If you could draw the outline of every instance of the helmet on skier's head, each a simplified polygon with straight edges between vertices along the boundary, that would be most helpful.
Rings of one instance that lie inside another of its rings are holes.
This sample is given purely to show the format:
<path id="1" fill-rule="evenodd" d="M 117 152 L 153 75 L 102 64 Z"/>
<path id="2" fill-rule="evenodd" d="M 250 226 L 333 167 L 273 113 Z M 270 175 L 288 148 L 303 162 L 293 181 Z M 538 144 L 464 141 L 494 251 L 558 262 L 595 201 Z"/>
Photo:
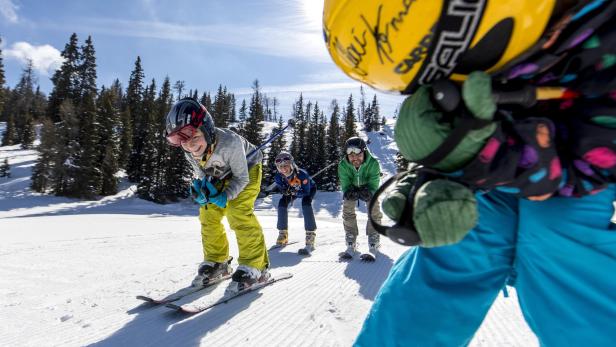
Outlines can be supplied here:
<path id="1" fill-rule="evenodd" d="M 347 75 L 376 89 L 407 94 L 413 93 L 419 85 L 428 84 L 438 79 L 449 78 L 460 81 L 473 71 L 495 72 L 536 44 L 544 32 L 554 12 L 556 0 L 535 1 L 531 0 L 435 0 L 400 1 L 368 0 L 359 1 L 343 0 L 325 0 L 323 18 L 324 36 L 327 48 L 333 60 Z"/>
<path id="2" fill-rule="evenodd" d="M 352 153 L 357 154 L 362 153 L 367 150 L 367 146 L 365 141 L 359 137 L 350 137 L 345 143 L 345 154 L 348 155 Z"/>
<path id="3" fill-rule="evenodd" d="M 289 153 L 285 151 L 281 151 L 276 157 L 275 160 L 275 164 L 278 171 L 280 171 L 280 168 L 288 164 L 291 168 L 291 174 L 296 167 L 293 156 Z"/>
<path id="4" fill-rule="evenodd" d="M 165 134 L 169 143 L 175 146 L 180 146 L 181 142 L 188 140 L 198 128 L 203 133 L 208 146 L 214 142 L 215 138 L 214 122 L 211 116 L 205 107 L 194 98 L 187 97 L 178 101 L 171 109 L 167 115 L 166 120 L 166 125 Z"/>

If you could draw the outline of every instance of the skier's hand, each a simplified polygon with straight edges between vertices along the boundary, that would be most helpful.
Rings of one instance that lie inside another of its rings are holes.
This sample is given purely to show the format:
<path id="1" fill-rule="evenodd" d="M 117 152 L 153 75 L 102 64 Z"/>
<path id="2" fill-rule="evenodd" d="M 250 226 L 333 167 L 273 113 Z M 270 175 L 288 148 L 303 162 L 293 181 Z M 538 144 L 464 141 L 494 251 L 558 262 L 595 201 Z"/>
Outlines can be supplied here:
<path id="1" fill-rule="evenodd" d="M 359 194 L 357 189 L 354 185 L 347 190 L 347 191 L 343 193 L 343 198 L 346 200 L 355 200 L 355 201 L 359 199 Z"/>
<path id="2" fill-rule="evenodd" d="M 203 206 L 208 203 L 208 199 L 207 198 L 203 192 L 202 188 L 203 182 L 200 178 L 194 178 L 190 186 L 190 194 L 194 201 L 198 203 L 202 206 Z M 206 179 L 203 180 L 207 181 Z"/>
<path id="3" fill-rule="evenodd" d="M 363 186 L 358 189 L 358 199 L 367 202 L 371 200 L 373 194 L 370 191 L 367 186 Z"/>
<path id="4" fill-rule="evenodd" d="M 492 121 L 496 106 L 492 97 L 491 80 L 487 73 L 473 72 L 462 85 L 462 96 L 463 102 L 461 106 L 448 113 L 442 110 L 435 101 L 436 93 L 431 85 L 423 85 L 411 96 L 405 99 L 401 107 L 394 131 L 396 143 L 401 153 L 408 161 L 420 163 L 444 143 L 449 136 L 457 129 L 471 121 L 480 123 L 464 135 L 455 148 L 437 162 L 430 167 L 445 172 L 452 172 L 459 169 L 475 157 L 485 145 L 488 139 L 496 129 L 496 124 Z M 481 126 L 481 121 L 486 124 Z"/>
<path id="5" fill-rule="evenodd" d="M 292 196 L 293 194 L 293 193 L 290 186 L 288 188 L 281 192 L 285 196 Z"/>
<path id="6" fill-rule="evenodd" d="M 204 186 L 208 193 L 209 191 L 209 203 L 214 204 L 221 208 L 225 208 L 227 203 L 227 196 L 226 192 L 223 191 L 219 192 L 216 188 L 208 179 L 204 180 Z"/>
<path id="7" fill-rule="evenodd" d="M 388 192 L 382 203 L 383 212 L 391 219 L 416 231 L 419 235 L 422 247 L 435 247 L 457 243 L 463 239 L 472 228 L 476 225 L 478 216 L 475 197 L 472 191 L 459 183 L 443 179 L 433 179 L 422 183 L 414 173 L 409 173 L 397 181 L 393 189 Z M 403 215 L 404 208 L 407 203 L 414 204 L 410 210 L 412 215 Z M 416 188 L 414 196 L 408 196 Z M 420 187 L 413 187 L 419 183 Z"/>

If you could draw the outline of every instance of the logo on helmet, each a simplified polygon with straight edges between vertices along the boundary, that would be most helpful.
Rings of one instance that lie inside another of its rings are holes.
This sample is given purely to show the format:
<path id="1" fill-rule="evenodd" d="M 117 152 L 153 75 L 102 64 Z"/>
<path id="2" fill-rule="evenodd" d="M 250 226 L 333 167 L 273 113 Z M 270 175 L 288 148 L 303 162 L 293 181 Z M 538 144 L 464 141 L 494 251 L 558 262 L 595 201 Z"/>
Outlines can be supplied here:
<path id="1" fill-rule="evenodd" d="M 448 77 L 452 72 L 456 66 L 460 57 L 468 48 L 477 29 L 486 4 L 486 0 L 467 1 L 469 0 L 454 0 L 449 3 L 445 15 L 440 21 L 440 25 L 437 29 L 436 38 L 432 53 L 419 79 L 419 84 L 425 84 L 430 83 L 438 79 Z"/>
<path id="2" fill-rule="evenodd" d="M 421 40 L 418 46 L 413 48 L 407 57 L 400 63 L 394 68 L 394 72 L 398 74 L 404 74 L 412 70 L 414 65 L 419 62 L 423 61 L 428 52 L 434 36 L 434 25 L 428 34 L 425 35 Z"/>

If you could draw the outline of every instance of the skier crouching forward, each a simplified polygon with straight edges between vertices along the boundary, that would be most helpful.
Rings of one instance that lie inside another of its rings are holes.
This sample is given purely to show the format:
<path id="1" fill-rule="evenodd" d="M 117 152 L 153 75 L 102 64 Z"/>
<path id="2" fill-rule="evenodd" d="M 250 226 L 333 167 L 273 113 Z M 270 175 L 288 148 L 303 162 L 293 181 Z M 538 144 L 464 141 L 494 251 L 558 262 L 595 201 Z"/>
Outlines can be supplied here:
<path id="1" fill-rule="evenodd" d="M 229 265 L 229 247 L 225 229 L 221 221 L 225 214 L 231 228 L 235 231 L 239 250 L 238 267 L 232 276 L 232 282 L 227 290 L 238 291 L 269 278 L 268 268 L 269 262 L 262 229 L 254 213 L 253 206 L 259 191 L 262 174 L 262 153 L 258 151 L 247 159 L 246 154 L 256 147 L 239 135 L 229 130 L 215 127 L 211 116 L 203 105 L 193 98 L 184 98 L 176 103 L 168 114 L 166 121 L 166 136 L 169 143 L 174 146 L 181 146 L 198 177 L 193 180 L 190 189 L 194 200 L 200 204 L 199 212 L 204 256 L 204 260 L 198 267 L 197 275 L 193 281 L 193 286 L 203 286 L 210 280 L 230 273 L 232 269 Z M 223 176 L 226 171 L 231 171 L 231 175 Z"/>
<path id="2" fill-rule="evenodd" d="M 380 182 L 380 166 L 377 160 L 372 157 L 364 140 L 358 137 L 350 137 L 345 144 L 345 155 L 338 165 L 338 174 L 342 192 L 343 192 L 343 223 L 347 248 L 344 252 L 340 253 L 340 257 L 344 259 L 352 258 L 355 254 L 357 250 L 357 242 L 358 230 L 355 210 L 359 200 L 368 202 L 374 193 L 378 189 Z M 376 255 L 380 246 L 380 236 L 368 221 L 366 228 L 366 232 L 368 236 L 369 250 L 371 254 Z M 380 221 L 380 210 L 375 217 Z"/>
<path id="3" fill-rule="evenodd" d="M 317 190 L 316 184 L 307 172 L 296 165 L 291 154 L 287 152 L 280 152 L 275 159 L 277 171 L 275 178 L 275 182 L 278 189 L 282 192 L 282 196 L 278 203 L 278 218 L 277 227 L 279 231 L 279 235 L 276 244 L 280 248 L 288 243 L 288 207 L 296 198 L 302 198 L 302 209 L 306 234 L 306 243 L 305 248 L 299 250 L 300 254 L 308 255 L 314 250 L 314 246 L 316 234 L 316 224 L 312 206 L 312 202 Z"/>

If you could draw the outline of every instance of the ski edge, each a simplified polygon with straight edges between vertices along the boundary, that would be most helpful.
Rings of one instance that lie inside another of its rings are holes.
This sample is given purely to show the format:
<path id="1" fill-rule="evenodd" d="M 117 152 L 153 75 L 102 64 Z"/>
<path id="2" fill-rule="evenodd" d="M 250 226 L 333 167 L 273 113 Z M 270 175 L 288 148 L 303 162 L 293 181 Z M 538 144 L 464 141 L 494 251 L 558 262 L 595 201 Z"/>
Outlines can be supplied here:
<path id="1" fill-rule="evenodd" d="M 205 290 L 211 287 L 232 278 L 231 277 L 231 274 L 229 274 L 210 282 L 206 286 L 200 287 L 193 287 L 191 286 L 182 288 L 176 292 L 165 297 L 161 299 L 156 299 L 149 296 L 143 295 L 137 295 L 135 299 L 141 300 L 156 305 L 161 305 L 170 303 L 181 299 L 186 296 Z"/>
<path id="2" fill-rule="evenodd" d="M 268 281 L 261 283 L 255 285 L 247 289 L 234 294 L 229 296 L 224 296 L 217 301 L 208 305 L 202 306 L 194 306 L 189 304 L 183 305 L 179 305 L 171 303 L 166 304 L 165 307 L 175 310 L 179 312 L 190 314 L 194 314 L 202 312 L 241 296 L 250 292 L 258 290 L 279 281 L 291 278 L 294 275 L 291 273 L 283 273 L 271 277 Z"/>

